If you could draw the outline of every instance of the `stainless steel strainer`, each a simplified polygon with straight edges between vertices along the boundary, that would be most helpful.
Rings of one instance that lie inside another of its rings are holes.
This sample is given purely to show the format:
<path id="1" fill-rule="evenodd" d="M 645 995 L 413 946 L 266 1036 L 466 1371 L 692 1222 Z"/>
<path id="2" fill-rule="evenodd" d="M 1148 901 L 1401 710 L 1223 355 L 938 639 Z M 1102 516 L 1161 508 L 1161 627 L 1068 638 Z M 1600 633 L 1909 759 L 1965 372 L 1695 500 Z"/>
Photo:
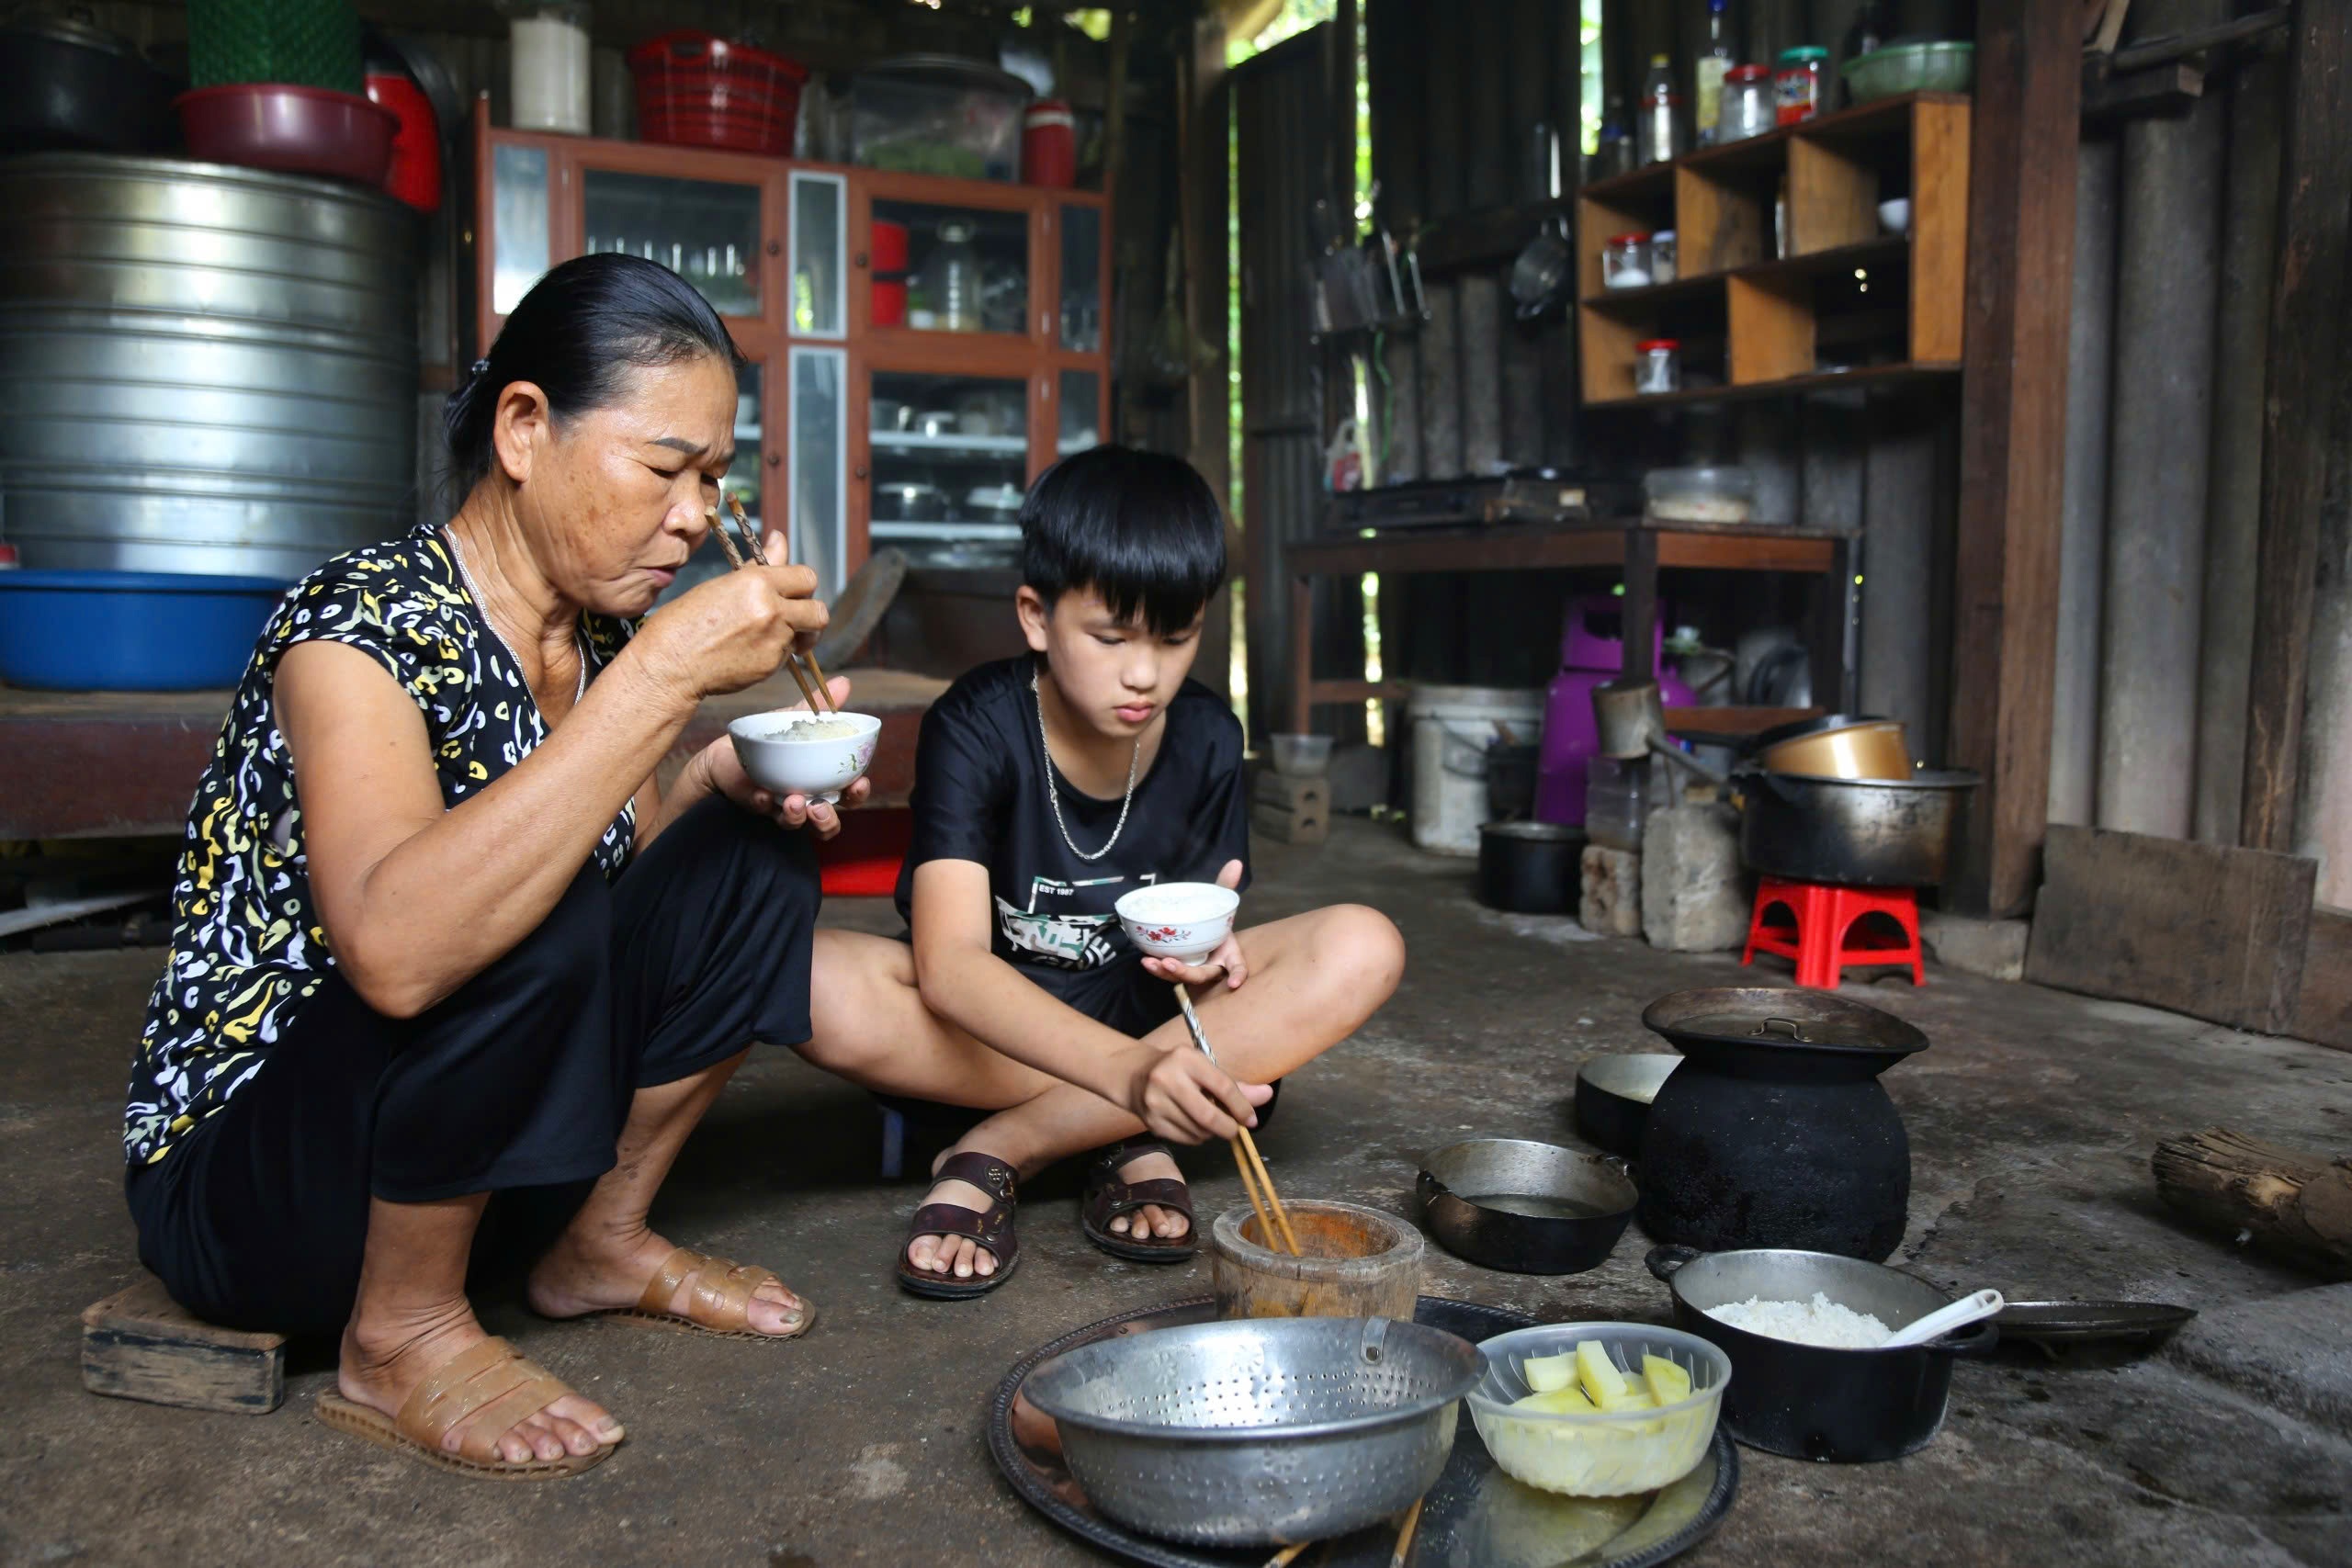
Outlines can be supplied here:
<path id="1" fill-rule="evenodd" d="M 1408 1508 L 1442 1473 L 1454 1439 L 1459 1399 L 1483 1374 L 1483 1358 L 1467 1341 L 1432 1327 L 1383 1319 L 1305 1318 L 1221 1322 L 1111 1338 L 1082 1346 L 1035 1369 L 1023 1387 L 1029 1403 L 1056 1421 L 1069 1469 L 1097 1509 L 1131 1528 L 1187 1543 L 1237 1546 L 1317 1540 L 1345 1533 Z"/>

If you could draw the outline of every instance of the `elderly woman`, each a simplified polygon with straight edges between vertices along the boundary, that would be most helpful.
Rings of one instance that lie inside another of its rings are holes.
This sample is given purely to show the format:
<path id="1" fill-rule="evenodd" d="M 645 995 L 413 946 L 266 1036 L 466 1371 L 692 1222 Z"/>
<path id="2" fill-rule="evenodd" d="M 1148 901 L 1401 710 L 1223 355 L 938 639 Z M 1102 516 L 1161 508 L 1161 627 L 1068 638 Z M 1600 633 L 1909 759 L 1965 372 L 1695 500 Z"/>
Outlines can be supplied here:
<path id="1" fill-rule="evenodd" d="M 839 830 L 831 807 L 759 792 L 722 741 L 695 754 L 667 792 L 654 775 L 704 696 L 756 683 L 826 620 L 805 569 L 746 569 L 705 584 L 639 623 L 703 537 L 734 451 L 738 354 L 719 318 L 683 280 L 650 262 L 599 254 L 555 268 L 522 301 L 446 415 L 456 476 L 470 489 L 450 522 L 334 558 L 288 592 L 263 635 L 192 807 L 176 886 L 174 949 L 152 999 L 129 1094 L 127 1190 L 144 1259 L 184 1306 L 222 1325 L 341 1335 L 337 1388 L 318 1404 L 327 1424 L 461 1471 L 540 1477 L 585 1470 L 622 1440 L 620 1423 L 481 1329 L 464 1293 L 469 1249 L 492 1193 L 568 1186 L 578 1211 L 528 1275 L 529 1303 L 548 1317 L 597 1315 L 742 1337 L 791 1338 L 814 1314 L 771 1273 L 679 1248 L 647 1227 L 648 1207 L 684 1143 L 755 1039 L 792 1044 L 808 1037 L 810 933 L 820 897 L 808 834 Z"/>

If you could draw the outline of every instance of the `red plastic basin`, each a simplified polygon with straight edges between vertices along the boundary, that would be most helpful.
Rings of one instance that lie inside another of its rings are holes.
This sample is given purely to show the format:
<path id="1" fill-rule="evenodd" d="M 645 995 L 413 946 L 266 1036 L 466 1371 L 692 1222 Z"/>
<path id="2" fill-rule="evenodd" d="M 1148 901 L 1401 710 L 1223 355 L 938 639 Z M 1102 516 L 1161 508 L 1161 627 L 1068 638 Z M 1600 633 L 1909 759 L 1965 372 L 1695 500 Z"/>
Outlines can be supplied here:
<path id="1" fill-rule="evenodd" d="M 193 90 L 175 99 L 190 154 L 197 159 L 285 172 L 327 175 L 381 188 L 390 168 L 398 120 L 393 114 L 358 96 L 286 84 L 234 84 Z"/>

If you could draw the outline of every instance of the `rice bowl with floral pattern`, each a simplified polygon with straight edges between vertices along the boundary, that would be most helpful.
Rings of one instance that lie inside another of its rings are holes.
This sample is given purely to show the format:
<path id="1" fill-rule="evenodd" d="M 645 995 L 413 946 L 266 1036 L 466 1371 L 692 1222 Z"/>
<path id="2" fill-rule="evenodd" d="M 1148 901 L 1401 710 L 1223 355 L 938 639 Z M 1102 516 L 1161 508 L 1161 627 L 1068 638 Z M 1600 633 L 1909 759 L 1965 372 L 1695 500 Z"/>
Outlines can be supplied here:
<path id="1" fill-rule="evenodd" d="M 1114 908 L 1130 939 L 1146 954 L 1196 964 L 1207 959 L 1231 932 L 1239 899 L 1238 892 L 1209 883 L 1170 883 L 1140 887 L 1120 897 Z"/>
<path id="2" fill-rule="evenodd" d="M 802 708 L 752 715 L 731 721 L 728 729 L 737 758 L 754 783 L 779 797 L 794 794 L 830 803 L 839 802 L 841 792 L 868 769 L 876 747 L 882 720 L 874 716 L 852 713 L 813 714 Z"/>

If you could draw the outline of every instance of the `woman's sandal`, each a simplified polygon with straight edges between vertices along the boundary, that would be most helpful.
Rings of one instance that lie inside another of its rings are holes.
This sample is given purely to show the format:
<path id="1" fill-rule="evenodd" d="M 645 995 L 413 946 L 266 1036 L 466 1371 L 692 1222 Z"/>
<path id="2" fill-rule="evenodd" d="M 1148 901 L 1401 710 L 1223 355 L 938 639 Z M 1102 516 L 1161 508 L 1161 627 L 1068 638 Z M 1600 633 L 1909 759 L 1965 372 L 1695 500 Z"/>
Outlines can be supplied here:
<path id="1" fill-rule="evenodd" d="M 1118 1172 L 1130 1163 L 1152 1154 L 1170 1155 L 1166 1145 L 1153 1139 L 1139 1137 L 1097 1151 L 1086 1167 L 1080 1210 L 1081 1229 L 1087 1239 L 1102 1251 L 1123 1259 L 1154 1264 L 1180 1262 L 1193 1258 L 1198 1248 L 1188 1186 L 1180 1179 L 1155 1179 L 1131 1184 L 1119 1179 Z M 1149 1205 L 1183 1213 L 1189 1225 L 1182 1237 L 1137 1239 L 1133 1232 L 1124 1235 L 1109 1230 L 1112 1220 L 1131 1215 Z"/>
<path id="2" fill-rule="evenodd" d="M 449 1359 L 411 1392 L 397 1416 L 389 1416 L 330 1391 L 318 1396 L 313 1412 L 322 1424 L 441 1468 L 478 1477 L 503 1480 L 548 1480 L 578 1474 L 602 1462 L 619 1445 L 608 1443 L 583 1456 L 567 1452 L 557 1460 L 509 1461 L 497 1451 L 498 1439 L 515 1424 L 576 1391 L 521 1355 L 507 1340 L 493 1337 Z M 451 1429 L 471 1423 L 456 1453 L 442 1450 L 441 1441 Z"/>
<path id="3" fill-rule="evenodd" d="M 682 1247 L 674 1249 L 659 1268 L 634 1307 L 611 1309 L 587 1314 L 630 1325 L 739 1339 L 786 1341 L 804 1336 L 816 1321 L 816 1306 L 790 1292 L 800 1305 L 798 1325 L 779 1335 L 762 1332 L 749 1325 L 749 1307 L 759 1286 L 772 1280 L 781 1284 L 781 1279 L 767 1269 L 716 1258 Z M 687 1313 L 675 1313 L 669 1308 L 682 1285 L 689 1287 Z"/>
<path id="4" fill-rule="evenodd" d="M 933 1185 L 949 1180 L 962 1181 L 989 1193 L 991 1201 L 986 1211 L 975 1211 L 952 1202 L 923 1204 L 913 1215 L 899 1255 L 897 1279 L 902 1289 L 930 1299 L 962 1300 L 981 1296 L 1006 1282 L 1018 1265 L 1019 1247 L 1015 1228 L 1015 1173 L 1010 1165 L 982 1153 L 968 1152 L 949 1156 L 933 1173 Z M 966 1237 L 989 1251 L 998 1261 L 994 1274 L 961 1280 L 914 1267 L 907 1257 L 907 1247 L 923 1235 Z"/>

